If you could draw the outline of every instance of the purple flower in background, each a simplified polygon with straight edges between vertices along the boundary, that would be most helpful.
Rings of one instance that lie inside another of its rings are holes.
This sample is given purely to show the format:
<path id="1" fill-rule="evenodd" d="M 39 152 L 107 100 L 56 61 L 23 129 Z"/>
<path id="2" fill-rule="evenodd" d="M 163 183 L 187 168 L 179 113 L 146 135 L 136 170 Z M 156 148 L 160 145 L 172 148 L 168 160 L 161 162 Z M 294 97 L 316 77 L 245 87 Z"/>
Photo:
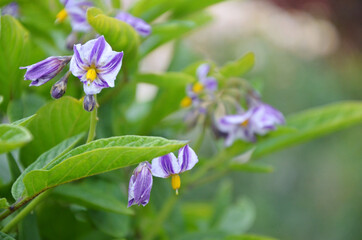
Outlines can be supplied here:
<path id="1" fill-rule="evenodd" d="M 53 56 L 34 64 L 24 67 L 20 67 L 20 69 L 27 69 L 26 73 L 24 77 L 25 80 L 31 80 L 30 86 L 38 86 L 42 85 L 47 82 L 53 78 L 68 64 L 71 59 L 71 56 L 57 56 L 55 57 Z"/>
<path id="2" fill-rule="evenodd" d="M 19 15 L 19 8 L 17 3 L 16 2 L 12 2 L 2 8 L 1 10 L 2 15 L 10 15 L 14 17 L 18 17 Z"/>
<path id="3" fill-rule="evenodd" d="M 62 4 L 64 5 L 64 9 L 63 9 L 57 14 L 56 18 L 57 18 L 56 22 L 63 22 L 66 18 L 69 15 L 73 31 L 80 32 L 86 32 L 92 29 L 91 28 L 91 27 L 88 23 L 86 17 L 86 13 L 88 8 L 94 5 L 93 4 L 93 3 L 89 1 L 81 0 L 61 0 Z"/>
<path id="4" fill-rule="evenodd" d="M 275 125 L 280 125 L 285 124 L 285 120 L 283 114 L 274 108 L 267 104 L 260 102 L 259 104 L 252 107 L 247 111 L 241 114 L 233 115 L 228 115 L 223 117 L 219 120 L 218 127 L 221 132 L 228 133 L 225 142 L 225 146 L 231 146 L 233 142 L 237 139 L 241 139 L 247 141 L 252 142 L 256 140 L 256 135 L 264 135 L 271 131 L 276 129 Z"/>
<path id="5" fill-rule="evenodd" d="M 177 159 L 174 154 L 170 153 L 161 157 L 156 158 L 152 160 L 152 172 L 153 176 L 157 177 L 164 178 L 172 177 L 172 181 L 171 181 L 173 189 L 176 190 L 176 194 L 178 194 L 178 190 L 181 186 L 181 182 L 179 174 L 188 170 L 192 169 L 198 161 L 198 158 L 195 152 L 187 145 L 180 149 L 178 155 Z"/>
<path id="6" fill-rule="evenodd" d="M 74 45 L 74 54 L 70 62 L 70 70 L 74 76 L 78 77 L 83 84 L 84 90 L 87 95 L 91 95 L 98 94 L 103 88 L 114 87 L 114 81 L 121 68 L 123 55 L 123 52 L 113 52 L 111 47 L 105 40 L 103 36 L 101 36 L 96 39 L 89 41 L 83 45 L 80 44 Z"/>
<path id="7" fill-rule="evenodd" d="M 127 23 L 133 27 L 141 36 L 149 36 L 147 35 L 151 34 L 151 27 L 148 23 L 143 20 L 132 15 L 126 12 L 121 11 L 121 12 L 118 13 L 115 18 L 122 21 Z"/>
<path id="8" fill-rule="evenodd" d="M 128 207 L 129 207 L 135 204 L 141 205 L 142 204 L 144 206 L 148 204 L 152 187 L 153 180 L 151 170 L 151 165 L 147 162 L 143 162 L 138 165 L 138 166 L 134 171 L 129 183 L 128 196 Z"/>

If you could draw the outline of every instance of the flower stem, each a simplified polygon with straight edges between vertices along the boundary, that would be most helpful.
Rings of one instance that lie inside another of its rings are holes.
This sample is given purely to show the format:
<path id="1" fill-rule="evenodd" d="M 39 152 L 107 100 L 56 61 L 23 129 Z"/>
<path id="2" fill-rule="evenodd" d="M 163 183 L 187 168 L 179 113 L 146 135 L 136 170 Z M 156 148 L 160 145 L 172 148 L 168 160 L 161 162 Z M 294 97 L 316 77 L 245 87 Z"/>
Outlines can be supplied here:
<path id="1" fill-rule="evenodd" d="M 94 139 L 96 132 L 97 117 L 97 107 L 98 109 L 97 98 L 95 94 L 94 96 L 96 103 L 95 109 L 91 112 L 90 122 L 90 126 L 88 135 L 86 143 L 88 143 L 92 141 Z"/>
<path id="2" fill-rule="evenodd" d="M 45 192 L 44 192 L 37 197 L 32 201 L 23 209 L 6 225 L 5 225 L 3 229 L 0 230 L 5 233 L 9 232 L 12 228 L 13 228 L 28 214 L 35 208 L 38 203 L 48 196 L 51 191 L 49 190 Z"/>

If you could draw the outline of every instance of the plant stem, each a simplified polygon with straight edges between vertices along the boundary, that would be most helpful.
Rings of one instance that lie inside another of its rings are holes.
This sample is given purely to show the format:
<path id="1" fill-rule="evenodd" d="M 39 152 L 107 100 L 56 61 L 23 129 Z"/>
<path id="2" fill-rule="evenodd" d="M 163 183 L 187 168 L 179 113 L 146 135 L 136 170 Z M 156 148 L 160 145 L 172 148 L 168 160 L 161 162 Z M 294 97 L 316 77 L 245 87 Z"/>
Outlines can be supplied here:
<path id="1" fill-rule="evenodd" d="M 98 109 L 97 102 L 97 98 L 95 94 L 94 96 L 96 103 L 95 109 L 91 112 L 90 122 L 90 126 L 88 135 L 86 143 L 87 143 L 91 142 L 94 138 L 96 133 L 97 115 L 97 107 Z"/>
<path id="2" fill-rule="evenodd" d="M 18 222 L 19 222 L 36 207 L 36 205 L 49 195 L 50 191 L 49 190 L 45 192 L 44 192 L 37 197 L 31 202 L 22 210 L 6 225 L 4 227 L 1 231 L 5 233 L 9 232 L 10 230 L 16 226 Z"/>

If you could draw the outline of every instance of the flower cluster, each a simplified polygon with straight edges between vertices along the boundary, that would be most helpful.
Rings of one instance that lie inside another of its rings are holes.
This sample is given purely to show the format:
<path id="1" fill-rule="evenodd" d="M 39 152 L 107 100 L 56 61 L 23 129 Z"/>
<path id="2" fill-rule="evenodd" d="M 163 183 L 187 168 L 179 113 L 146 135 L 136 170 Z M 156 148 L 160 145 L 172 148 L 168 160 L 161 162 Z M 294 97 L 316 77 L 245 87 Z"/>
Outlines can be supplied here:
<path id="1" fill-rule="evenodd" d="M 59 98 L 63 96 L 66 90 L 70 72 L 80 80 L 83 84 L 84 91 L 87 95 L 84 99 L 84 108 L 88 111 L 92 111 L 96 103 L 93 95 L 98 94 L 103 88 L 114 87 L 116 78 L 122 66 L 123 52 L 112 51 L 111 47 L 106 41 L 102 35 L 96 39 L 91 40 L 83 45 L 79 44 L 73 46 L 74 54 L 71 56 L 66 56 L 50 57 L 44 60 L 29 66 L 21 67 L 21 69 L 26 69 L 25 80 L 31 80 L 30 86 L 39 86 L 44 84 L 55 77 L 70 61 L 70 66 L 69 70 L 52 88 L 51 94 L 53 98 Z"/>
<path id="2" fill-rule="evenodd" d="M 171 177 L 172 188 L 176 190 L 176 194 L 178 194 L 178 190 L 181 185 L 181 180 L 179 174 L 188 170 L 192 169 L 198 161 L 198 158 L 195 152 L 187 145 L 180 149 L 178 154 L 178 158 L 172 153 L 156 158 L 152 160 L 152 164 L 145 162 L 140 163 L 133 173 L 130 180 L 128 194 L 128 207 L 136 204 L 145 206 L 149 201 L 153 181 L 152 175 L 156 177 L 165 178 Z"/>
<path id="3" fill-rule="evenodd" d="M 119 20 L 127 23 L 134 28 L 137 33 L 145 37 L 151 34 L 151 27 L 148 23 L 143 20 L 139 18 L 135 17 L 129 13 L 121 11 L 114 17 Z"/>
<path id="4" fill-rule="evenodd" d="M 91 30 L 91 26 L 88 23 L 86 17 L 86 12 L 89 7 L 93 6 L 93 3 L 89 1 L 81 0 L 61 0 L 61 2 L 64 6 L 64 8 L 57 14 L 56 18 L 56 22 L 60 23 L 64 21 L 69 15 L 71 23 L 71 24 L 73 31 L 78 32 L 86 32 Z"/>

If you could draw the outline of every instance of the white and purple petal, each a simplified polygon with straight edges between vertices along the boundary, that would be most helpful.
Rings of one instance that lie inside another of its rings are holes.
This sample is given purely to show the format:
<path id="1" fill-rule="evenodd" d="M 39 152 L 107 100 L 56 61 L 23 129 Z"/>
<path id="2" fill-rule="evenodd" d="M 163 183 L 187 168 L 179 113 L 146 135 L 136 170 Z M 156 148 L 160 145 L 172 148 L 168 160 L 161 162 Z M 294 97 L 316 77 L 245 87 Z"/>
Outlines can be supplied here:
<path id="1" fill-rule="evenodd" d="M 267 104 L 262 103 L 255 107 L 251 109 L 252 111 L 252 117 L 250 121 L 250 127 L 255 134 L 264 135 L 273 130 L 275 130 L 275 126 L 277 125 L 281 125 L 285 123 L 285 120 L 283 114 L 274 108 Z"/>
<path id="2" fill-rule="evenodd" d="M 207 63 L 205 63 L 201 65 L 197 68 L 196 73 L 199 80 L 200 81 L 202 81 L 202 79 L 206 78 L 210 70 L 210 65 Z"/>
<path id="3" fill-rule="evenodd" d="M 152 172 L 153 176 L 159 177 L 162 178 L 166 178 L 174 174 L 178 174 L 181 170 L 181 166 L 179 164 L 177 159 L 173 153 L 169 153 L 169 154 L 156 158 L 152 160 Z"/>
<path id="4" fill-rule="evenodd" d="M 98 71 L 99 78 L 104 79 L 110 87 L 114 87 L 114 82 L 121 68 L 122 64 L 123 56 L 123 52 L 116 52 L 112 51 L 108 56 L 103 65 L 103 66 L 97 69 Z"/>
<path id="5" fill-rule="evenodd" d="M 151 27 L 148 23 L 143 20 L 132 15 L 126 12 L 122 12 L 122 11 L 118 13 L 115 18 L 122 21 L 127 23 L 133 27 L 141 36 L 147 36 L 152 33 L 150 32 L 152 31 Z"/>
<path id="6" fill-rule="evenodd" d="M 138 166 L 134 171 L 129 183 L 128 198 L 128 207 L 132 206 L 132 205 L 136 204 L 145 206 L 149 201 L 151 189 L 152 189 L 153 179 L 151 171 L 151 165 L 147 162 L 143 162 L 138 165 Z"/>
<path id="7" fill-rule="evenodd" d="M 192 169 L 198 161 L 198 158 L 196 154 L 192 148 L 187 145 L 185 146 L 179 150 L 178 157 L 178 161 L 181 168 L 181 171 L 179 172 L 183 172 Z"/>
<path id="8" fill-rule="evenodd" d="M 91 30 L 91 26 L 88 23 L 86 17 L 86 13 L 88 8 L 94 5 L 93 4 L 93 3 L 89 1 L 79 0 L 65 0 L 67 1 L 63 1 L 63 3 L 68 14 L 70 18 L 73 31 L 80 32 L 86 32 L 90 30 Z"/>

